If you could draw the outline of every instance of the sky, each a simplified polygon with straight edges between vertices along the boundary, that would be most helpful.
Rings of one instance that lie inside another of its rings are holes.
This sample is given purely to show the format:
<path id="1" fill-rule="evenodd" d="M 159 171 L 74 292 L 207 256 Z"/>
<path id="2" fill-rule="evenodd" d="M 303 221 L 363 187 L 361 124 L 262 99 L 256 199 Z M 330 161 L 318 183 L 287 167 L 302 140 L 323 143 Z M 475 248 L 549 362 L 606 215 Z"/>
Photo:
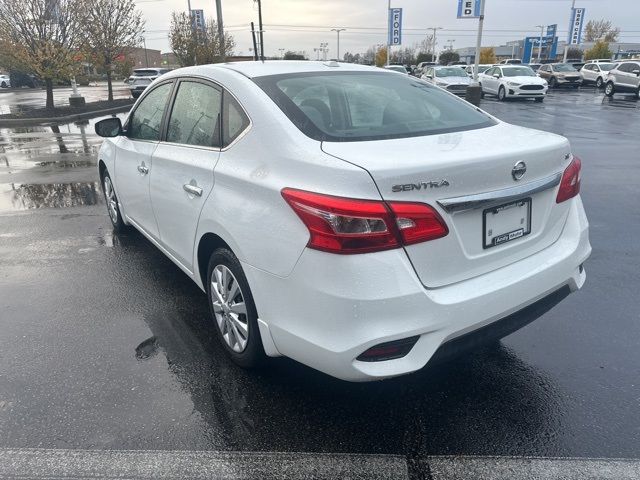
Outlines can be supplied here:
<path id="1" fill-rule="evenodd" d="M 347 28 L 340 35 L 340 56 L 346 52 L 363 53 L 369 46 L 386 43 L 387 0 L 262 0 L 265 52 L 265 56 L 279 56 L 283 50 L 305 51 L 310 58 L 316 58 L 314 51 L 323 42 L 328 43 L 328 59 L 336 56 L 336 34 L 330 28 Z M 571 0 L 486 0 L 484 46 L 495 46 L 530 35 L 537 35 L 541 30 L 535 26 L 557 23 L 561 39 L 567 37 Z M 478 20 L 456 18 L 457 0 L 391 0 L 392 7 L 403 7 L 403 46 L 410 46 L 421 41 L 429 27 L 444 27 L 438 33 L 438 48 L 442 49 L 450 45 L 456 48 L 474 46 Z M 640 0 L 576 0 L 576 7 L 586 8 L 585 20 L 607 18 L 622 30 L 620 41 L 640 43 Z M 146 21 L 147 47 L 170 52 L 168 37 L 171 11 L 188 11 L 187 0 L 135 0 Z M 251 39 L 249 23 L 258 23 L 258 11 L 254 0 L 221 0 L 225 29 L 234 36 L 236 43 L 235 54 L 250 55 Z M 191 0 L 191 9 L 203 9 L 206 17 L 215 18 L 215 0 Z"/>

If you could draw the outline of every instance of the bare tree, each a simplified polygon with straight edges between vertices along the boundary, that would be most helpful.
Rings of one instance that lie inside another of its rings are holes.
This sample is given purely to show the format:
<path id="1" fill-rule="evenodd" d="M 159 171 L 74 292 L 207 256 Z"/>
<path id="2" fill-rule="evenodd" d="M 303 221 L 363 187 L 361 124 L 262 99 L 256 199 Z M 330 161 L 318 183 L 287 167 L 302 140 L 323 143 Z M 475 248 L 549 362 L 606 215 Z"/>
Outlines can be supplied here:
<path id="1" fill-rule="evenodd" d="M 169 38 L 172 50 L 182 66 L 188 66 L 196 64 L 203 64 L 220 62 L 224 55 L 231 55 L 235 46 L 235 41 L 230 34 L 224 34 L 224 48 L 221 48 L 221 44 L 219 39 L 217 23 L 213 20 L 207 20 L 203 29 L 194 29 L 192 23 L 187 14 L 183 12 L 179 13 L 174 12 L 172 15 Z"/>
<path id="2" fill-rule="evenodd" d="M 8 49 L 5 53 L 17 64 L 21 65 L 44 80 L 46 87 L 46 108 L 53 109 L 53 84 L 56 79 L 69 79 L 79 67 L 77 55 L 82 44 L 83 36 L 86 26 L 84 0 L 0 0 L 0 43 Z"/>
<path id="3" fill-rule="evenodd" d="M 112 77 L 114 62 L 138 44 L 140 35 L 144 28 L 141 12 L 137 10 L 134 0 L 91 0 L 86 3 L 87 17 L 87 29 L 86 46 L 89 52 L 96 61 L 106 71 L 108 86 L 108 100 L 113 102 Z"/>
<path id="4" fill-rule="evenodd" d="M 604 19 L 600 20 L 590 20 L 585 27 L 585 41 L 592 42 L 603 40 L 607 42 L 616 42 L 621 30 L 613 26 L 612 22 Z"/>

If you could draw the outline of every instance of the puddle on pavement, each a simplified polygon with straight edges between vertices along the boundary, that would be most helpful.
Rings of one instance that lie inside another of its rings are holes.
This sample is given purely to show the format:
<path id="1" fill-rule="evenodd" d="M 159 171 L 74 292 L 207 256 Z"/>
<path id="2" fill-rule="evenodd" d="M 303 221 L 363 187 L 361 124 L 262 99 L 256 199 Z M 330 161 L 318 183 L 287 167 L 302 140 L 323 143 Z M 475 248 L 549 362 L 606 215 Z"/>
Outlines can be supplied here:
<path id="1" fill-rule="evenodd" d="M 46 208 L 65 208 L 103 203 L 103 197 L 99 182 L 50 183 L 52 184 L 1 184 L 0 189 L 0 211 L 15 211 Z"/>

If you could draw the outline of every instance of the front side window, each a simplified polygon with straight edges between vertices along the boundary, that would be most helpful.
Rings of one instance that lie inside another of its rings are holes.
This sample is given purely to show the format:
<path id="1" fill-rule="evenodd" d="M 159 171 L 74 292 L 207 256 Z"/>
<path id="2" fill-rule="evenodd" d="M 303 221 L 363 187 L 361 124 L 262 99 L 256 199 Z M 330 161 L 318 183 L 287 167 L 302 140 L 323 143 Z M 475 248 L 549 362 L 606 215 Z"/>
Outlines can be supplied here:
<path id="1" fill-rule="evenodd" d="M 161 126 L 164 112 L 173 84 L 171 83 L 166 83 L 155 88 L 144 97 L 131 115 L 128 123 L 127 132 L 128 137 L 132 139 L 156 141 L 160 139 Z"/>
<path id="2" fill-rule="evenodd" d="M 167 142 L 198 146 L 216 147 L 220 146 L 220 117 L 222 96 L 220 90 L 210 85 L 192 81 L 181 81 L 175 99 L 169 121 L 167 136 Z"/>
<path id="3" fill-rule="evenodd" d="M 467 130 L 486 127 L 496 124 L 491 118 L 466 103 L 423 81 L 406 76 L 372 72 L 333 72 L 275 75 L 253 79 L 274 101 L 297 127 L 308 136 L 317 140 L 338 141 L 357 141 L 418 136 Z"/>

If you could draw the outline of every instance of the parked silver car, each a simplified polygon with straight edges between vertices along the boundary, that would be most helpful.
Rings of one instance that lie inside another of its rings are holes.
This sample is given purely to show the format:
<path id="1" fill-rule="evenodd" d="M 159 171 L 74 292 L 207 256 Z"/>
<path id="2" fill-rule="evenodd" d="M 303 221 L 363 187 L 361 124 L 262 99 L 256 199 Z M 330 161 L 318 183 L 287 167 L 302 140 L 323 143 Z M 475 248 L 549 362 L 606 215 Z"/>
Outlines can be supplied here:
<path id="1" fill-rule="evenodd" d="M 154 80 L 165 73 L 169 72 L 171 69 L 163 68 L 142 68 L 133 70 L 133 75 L 129 79 L 130 91 L 133 98 L 138 98 L 146 88 Z"/>
<path id="2" fill-rule="evenodd" d="M 610 97 L 617 93 L 633 93 L 640 99 L 640 59 L 636 60 L 623 61 L 619 63 L 610 71 L 606 81 L 605 90 L 605 94 Z"/>

